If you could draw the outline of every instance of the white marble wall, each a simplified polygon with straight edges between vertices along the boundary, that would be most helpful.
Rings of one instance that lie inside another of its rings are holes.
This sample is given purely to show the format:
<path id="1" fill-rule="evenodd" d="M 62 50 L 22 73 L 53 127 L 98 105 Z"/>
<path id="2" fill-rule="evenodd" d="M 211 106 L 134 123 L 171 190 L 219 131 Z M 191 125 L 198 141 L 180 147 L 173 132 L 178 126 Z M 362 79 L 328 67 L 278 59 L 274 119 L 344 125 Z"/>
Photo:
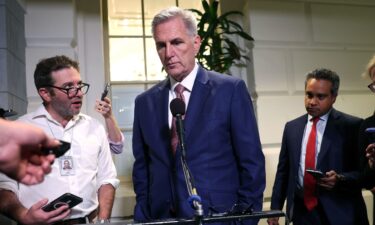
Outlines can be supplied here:
<path id="1" fill-rule="evenodd" d="M 25 53 L 24 22 L 24 12 L 18 1 L 0 0 L 0 108 L 7 109 L 12 109 L 20 113 L 24 113 L 26 110 L 26 93 L 25 89 L 26 85 L 25 80 Z"/>
<path id="2" fill-rule="evenodd" d="M 33 80 L 33 75 L 36 65 L 40 59 L 58 55 L 66 55 L 78 61 L 80 65 L 80 70 L 83 81 L 90 84 L 89 92 L 86 96 L 82 111 L 93 116 L 100 120 L 102 119 L 98 114 L 94 112 L 95 99 L 99 98 L 101 92 L 104 86 L 105 77 L 104 72 L 103 41 L 103 36 L 101 20 L 100 1 L 82 0 L 78 1 L 68 0 L 25 0 L 26 11 L 25 20 L 26 41 L 27 45 L 26 50 L 26 82 L 27 80 L 28 111 L 33 111 L 41 104 L 41 100 L 35 88 Z"/>

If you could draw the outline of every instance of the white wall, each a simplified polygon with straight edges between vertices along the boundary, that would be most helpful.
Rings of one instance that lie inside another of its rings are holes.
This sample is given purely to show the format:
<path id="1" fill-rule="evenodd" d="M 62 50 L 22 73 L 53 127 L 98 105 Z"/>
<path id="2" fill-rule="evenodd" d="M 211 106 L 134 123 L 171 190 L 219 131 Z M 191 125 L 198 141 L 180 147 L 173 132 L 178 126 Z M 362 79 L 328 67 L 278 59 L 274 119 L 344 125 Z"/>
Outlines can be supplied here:
<path id="1" fill-rule="evenodd" d="M 101 92 L 104 87 L 104 81 L 105 77 L 104 72 L 103 43 L 103 35 L 101 23 L 100 4 L 100 0 L 81 0 L 77 1 L 69 0 L 56 0 L 52 1 L 46 0 L 25 0 L 25 8 L 26 12 L 25 19 L 26 40 L 27 44 L 26 53 L 26 75 L 27 79 L 28 111 L 33 111 L 41 104 L 41 100 L 35 88 L 33 78 L 33 74 L 36 65 L 40 59 L 63 54 L 68 56 L 76 60 L 80 63 L 80 69 L 82 80 L 90 84 L 90 88 L 88 93 L 85 98 L 85 102 L 82 111 L 101 120 L 102 118 L 94 111 L 95 99 L 99 98 Z"/>
<path id="2" fill-rule="evenodd" d="M 362 117 L 368 116 L 374 111 L 373 97 L 367 90 L 366 86 L 369 80 L 363 80 L 360 76 L 367 61 L 375 51 L 375 31 L 373 27 L 375 4 L 373 0 L 327 0 L 323 1 L 293 0 L 248 0 L 235 3 L 236 9 L 241 9 L 248 18 L 244 23 L 248 28 L 255 39 L 253 53 L 253 60 L 250 64 L 248 83 L 253 89 L 257 111 L 260 134 L 266 159 L 267 176 L 266 201 L 270 196 L 278 159 L 279 147 L 284 124 L 288 121 L 304 113 L 303 99 L 304 79 L 306 72 L 318 67 L 328 67 L 338 72 L 342 79 L 339 97 L 335 105 L 336 109 Z M 25 21 L 27 46 L 26 54 L 27 93 L 29 102 L 28 111 L 34 110 L 41 102 L 33 83 L 33 72 L 38 59 L 59 54 L 64 54 L 80 61 L 82 79 L 92 84 L 82 111 L 100 119 L 93 110 L 95 97 L 99 96 L 104 84 L 104 73 L 103 44 L 101 28 L 100 0 L 25 0 Z M 125 186 L 118 191 L 113 215 L 119 217 L 131 214 L 134 203 L 134 195 L 131 190 L 131 186 Z M 268 203 L 264 203 L 267 210 Z"/>
<path id="3" fill-rule="evenodd" d="M 339 1 L 335 0 L 315 1 L 302 0 L 298 1 L 278 0 L 252 0 L 247 2 L 246 7 L 250 16 L 249 20 L 251 33 L 255 40 L 253 50 L 255 87 L 257 96 L 257 110 L 259 129 L 264 152 L 266 156 L 267 181 L 265 195 L 265 200 L 269 201 L 271 194 L 278 160 L 279 148 L 285 123 L 305 113 L 304 104 L 304 80 L 307 72 L 320 67 L 330 68 L 340 74 L 341 82 L 339 96 L 335 105 L 336 109 L 361 117 L 369 117 L 374 110 L 373 95 L 367 90 L 367 85 L 371 81 L 360 76 L 369 59 L 375 52 L 375 30 L 371 28 L 375 19 L 375 1 Z M 366 193 L 366 202 L 371 203 L 371 195 Z M 264 209 L 270 206 L 267 202 Z"/>

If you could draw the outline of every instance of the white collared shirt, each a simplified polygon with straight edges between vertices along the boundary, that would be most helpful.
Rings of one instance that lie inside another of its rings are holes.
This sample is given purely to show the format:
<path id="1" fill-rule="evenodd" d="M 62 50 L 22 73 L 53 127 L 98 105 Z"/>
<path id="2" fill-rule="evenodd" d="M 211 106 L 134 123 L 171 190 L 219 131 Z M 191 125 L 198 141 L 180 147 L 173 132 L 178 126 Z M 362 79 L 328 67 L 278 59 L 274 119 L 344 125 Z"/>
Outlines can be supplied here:
<path id="1" fill-rule="evenodd" d="M 20 183 L 17 190 L 17 185 L 14 180 L 7 182 L 0 182 L 0 188 L 11 190 L 18 194 L 20 201 L 25 207 L 29 208 L 37 202 L 44 198 L 48 198 L 50 202 L 63 194 L 69 192 L 83 198 L 83 202 L 73 208 L 69 218 L 77 218 L 86 216 L 98 207 L 98 199 L 97 192 L 101 185 L 106 184 L 110 184 L 116 189 L 119 184 L 116 169 L 113 162 L 106 133 L 104 127 L 96 120 L 84 114 L 79 114 L 69 121 L 65 128 L 50 116 L 43 105 L 34 112 L 22 116 L 19 120 L 25 122 L 33 124 L 43 129 L 49 136 L 72 143 L 71 148 L 63 155 L 73 157 L 73 166 L 75 170 L 75 175 L 69 176 L 61 176 L 59 162 L 57 158 L 52 166 L 52 170 L 50 174 L 46 175 L 44 181 L 37 185 L 27 186 Z"/>
<path id="2" fill-rule="evenodd" d="M 301 148 L 301 154 L 300 158 L 298 175 L 300 187 L 303 187 L 303 180 L 305 168 L 306 147 L 307 146 L 308 138 L 312 128 L 313 122 L 311 121 L 312 117 L 312 116 L 308 115 L 308 120 L 306 124 L 303 138 Z M 323 136 L 330 112 L 329 110 L 329 112 L 322 116 L 320 118 L 318 122 L 316 127 L 317 129 L 316 144 L 315 165 L 316 166 L 317 161 L 321 146 Z"/>
<path id="3" fill-rule="evenodd" d="M 170 76 L 169 76 L 171 87 L 170 91 L 169 92 L 169 101 L 168 108 L 170 103 L 175 97 L 176 99 L 176 95 L 174 91 L 174 88 L 179 84 L 183 85 L 185 87 L 185 91 L 183 93 L 185 101 L 185 106 L 187 111 L 187 109 L 188 105 L 193 87 L 197 74 L 198 69 L 199 67 L 197 63 L 196 63 L 192 71 L 180 82 L 178 82 L 175 80 Z M 169 126 L 171 129 L 172 119 L 173 117 L 169 107 L 168 113 L 169 112 Z"/>

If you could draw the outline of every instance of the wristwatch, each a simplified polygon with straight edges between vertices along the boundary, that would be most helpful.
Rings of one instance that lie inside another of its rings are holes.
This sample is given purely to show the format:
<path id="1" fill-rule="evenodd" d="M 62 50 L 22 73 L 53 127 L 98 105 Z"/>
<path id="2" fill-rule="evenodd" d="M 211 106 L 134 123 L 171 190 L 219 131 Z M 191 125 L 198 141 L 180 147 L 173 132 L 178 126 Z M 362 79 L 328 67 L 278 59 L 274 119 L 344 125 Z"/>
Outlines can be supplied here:
<path id="1" fill-rule="evenodd" d="M 110 220 L 108 219 L 104 219 L 98 218 L 96 222 L 96 224 L 103 224 L 110 223 Z"/>

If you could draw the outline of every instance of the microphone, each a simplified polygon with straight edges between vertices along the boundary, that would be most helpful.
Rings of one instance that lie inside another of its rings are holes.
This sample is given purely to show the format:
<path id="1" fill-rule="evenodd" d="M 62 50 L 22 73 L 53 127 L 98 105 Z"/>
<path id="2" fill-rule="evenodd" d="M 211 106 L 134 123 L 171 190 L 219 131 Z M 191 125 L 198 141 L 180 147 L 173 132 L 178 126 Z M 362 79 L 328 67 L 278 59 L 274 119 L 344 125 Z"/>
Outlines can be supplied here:
<path id="1" fill-rule="evenodd" d="M 179 98 L 176 98 L 172 100 L 170 104 L 170 109 L 173 116 L 175 117 L 179 115 L 181 116 L 185 114 L 185 105 L 184 101 Z"/>
<path id="2" fill-rule="evenodd" d="M 181 148 L 181 153 L 185 156 L 184 134 L 184 130 L 182 116 L 185 115 L 185 102 L 179 98 L 176 98 L 172 100 L 170 104 L 170 109 L 173 116 L 174 117 L 176 118 L 176 130 Z"/>
<path id="3" fill-rule="evenodd" d="M 184 142 L 184 131 L 182 117 L 185 113 L 185 103 L 181 98 L 176 98 L 171 101 L 170 105 L 170 109 L 172 114 L 176 119 L 176 129 L 181 149 L 181 163 L 189 196 L 188 201 L 192 208 L 195 209 L 196 220 L 197 224 L 202 225 L 202 219 L 204 214 L 200 196 L 198 194 L 195 185 L 193 177 L 189 169 L 188 165 L 186 161 L 186 152 Z"/>

